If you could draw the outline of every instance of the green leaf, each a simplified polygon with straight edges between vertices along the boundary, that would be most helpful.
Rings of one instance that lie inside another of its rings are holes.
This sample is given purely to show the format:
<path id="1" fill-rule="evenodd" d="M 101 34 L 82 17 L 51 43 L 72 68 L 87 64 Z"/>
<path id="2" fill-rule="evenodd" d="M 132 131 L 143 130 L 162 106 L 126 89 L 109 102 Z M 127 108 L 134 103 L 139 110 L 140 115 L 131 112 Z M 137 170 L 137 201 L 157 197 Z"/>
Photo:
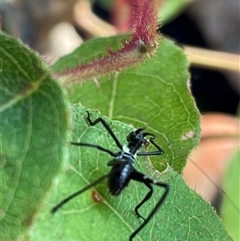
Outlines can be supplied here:
<path id="1" fill-rule="evenodd" d="M 34 216 L 39 210 L 54 177 L 55 177 L 63 163 L 63 159 L 67 157 L 68 151 L 66 147 L 68 137 L 67 134 L 68 123 L 67 106 L 63 97 L 63 93 L 60 87 L 50 76 L 43 61 L 27 47 L 22 45 L 19 40 L 17 40 L 0 32 L 0 113 L 1 126 L 0 131 L 1 151 L 0 155 L 1 197 L 0 202 L 1 208 L 0 234 L 1 240 L 7 241 L 12 240 L 17 240 L 27 231 L 34 221 Z"/>
<path id="2" fill-rule="evenodd" d="M 65 170 L 58 179 L 58 187 L 54 190 L 45 207 L 43 212 L 39 215 L 29 235 L 29 240 L 40 241 L 70 240 L 97 241 L 109 241 L 113 240 L 117 241 L 128 240 L 129 235 L 143 222 L 134 215 L 134 208 L 144 197 L 148 191 L 147 187 L 140 183 L 132 181 L 119 197 L 115 197 L 110 195 L 105 181 L 96 186 L 96 190 L 102 196 L 102 201 L 96 202 L 92 197 L 93 193 L 95 192 L 93 188 L 83 193 L 68 203 L 52 216 L 49 211 L 56 204 L 65 197 L 82 188 L 102 175 L 107 173 L 109 169 L 106 164 L 111 158 L 106 154 L 92 148 L 72 146 L 70 161 L 65 165 Z M 166 200 L 163 205 L 146 227 L 133 240 L 143 240 L 197 240 L 202 241 L 231 240 L 228 236 L 215 212 L 212 207 L 194 192 L 187 187 L 180 175 L 175 172 L 169 167 L 167 172 L 161 174 L 153 168 L 149 159 L 145 158 L 137 158 L 135 165 L 136 169 L 148 175 L 157 180 L 169 183 L 171 188 Z M 77 104 L 72 109 L 74 123 L 73 136 L 72 140 L 97 144 L 116 151 L 116 146 L 110 136 L 101 124 L 91 127 L 86 121 L 86 109 Z M 112 121 L 105 118 L 116 135 L 122 143 L 126 143 L 126 135 L 134 128 L 118 121 Z M 159 199 L 163 192 L 162 188 L 154 187 L 154 192 L 153 196 L 146 204 L 141 207 L 140 212 L 145 218 Z M 90 117 L 94 120 L 100 115 L 96 112 L 92 112 Z"/>
<path id="3" fill-rule="evenodd" d="M 230 163 L 230 165 L 225 175 L 223 188 L 228 195 L 228 197 L 224 196 L 223 199 L 223 203 L 221 207 L 221 216 L 223 220 L 224 225 L 226 228 L 229 234 L 232 238 L 234 240 L 238 240 L 240 239 L 239 230 L 239 219 L 240 213 L 239 215 L 240 205 L 240 196 L 239 177 L 240 173 L 239 172 L 240 168 L 239 164 L 240 150 L 239 148 L 234 154 Z"/>
<path id="4" fill-rule="evenodd" d="M 137 127 L 146 127 L 154 133 L 158 139 L 165 152 L 164 158 L 160 163 L 159 158 L 153 158 L 152 163 L 157 170 L 164 170 L 167 163 L 173 167 L 176 171 L 181 172 L 190 150 L 198 144 L 200 131 L 199 122 L 199 114 L 195 107 L 194 101 L 187 86 L 189 77 L 187 70 L 188 62 L 182 50 L 174 45 L 171 41 L 165 39 L 160 45 L 156 52 L 151 58 L 136 66 L 115 75 L 109 75 L 98 78 L 99 84 L 99 88 L 92 79 L 84 83 L 71 89 L 69 95 L 71 102 L 80 103 L 90 108 L 99 108 L 103 114 L 107 115 L 110 119 L 117 119 L 136 126 Z M 71 54 L 58 62 L 55 67 L 71 62 L 72 66 L 76 65 L 80 62 L 95 56 L 100 51 L 99 46 L 106 46 L 106 42 L 111 43 L 116 47 L 116 37 L 112 37 L 108 39 L 103 38 L 97 39 L 95 47 L 93 40 L 82 45 L 72 53 L 72 62 L 65 58 L 70 59 Z"/>
<path id="5" fill-rule="evenodd" d="M 160 9 L 159 14 L 160 22 L 164 24 L 164 25 L 168 23 L 178 17 L 187 7 L 189 5 L 195 1 L 193 0 L 166 0 L 163 5 Z"/>
<path id="6" fill-rule="evenodd" d="M 81 45 L 77 48 L 71 53 L 67 55 L 61 57 L 55 64 L 51 66 L 53 72 L 61 72 L 67 69 L 82 65 L 82 64 L 90 62 L 95 59 L 102 57 L 108 54 L 106 50 L 111 47 L 113 51 L 117 50 L 122 46 L 122 42 L 119 40 L 128 39 L 129 39 L 129 35 L 125 34 L 123 35 L 114 36 L 107 38 L 94 38 L 89 40 Z"/>

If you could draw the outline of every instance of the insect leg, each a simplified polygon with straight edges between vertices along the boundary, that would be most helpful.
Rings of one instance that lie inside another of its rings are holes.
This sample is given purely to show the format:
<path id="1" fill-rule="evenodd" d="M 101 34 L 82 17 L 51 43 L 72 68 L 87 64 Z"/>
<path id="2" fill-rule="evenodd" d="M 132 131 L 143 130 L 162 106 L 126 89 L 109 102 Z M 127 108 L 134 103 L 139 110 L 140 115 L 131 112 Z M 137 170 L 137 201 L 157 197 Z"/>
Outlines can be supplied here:
<path id="1" fill-rule="evenodd" d="M 141 214 L 139 214 L 138 210 L 146 201 L 150 199 L 153 193 L 153 189 L 151 185 L 152 184 L 146 183 L 144 183 L 150 190 L 141 202 L 136 206 L 134 210 L 136 214 L 138 217 L 139 218 L 143 218 L 141 219 L 145 220 Z"/>
<path id="2" fill-rule="evenodd" d="M 114 157 L 115 157 L 119 154 L 117 153 L 115 153 L 99 145 L 87 143 L 81 142 L 71 142 L 72 145 L 81 146 L 85 146 L 95 148 L 101 151 L 105 152 Z"/>
<path id="3" fill-rule="evenodd" d="M 106 121 L 100 117 L 98 118 L 94 121 L 92 121 L 90 117 L 90 114 L 87 110 L 87 119 L 89 122 L 91 126 L 93 126 L 100 122 L 104 126 L 115 142 L 116 144 L 119 148 L 120 149 L 122 149 L 122 145 L 121 144 L 111 129 Z"/>
<path id="4" fill-rule="evenodd" d="M 165 200 L 169 192 L 170 186 L 166 183 L 161 182 L 154 180 L 153 180 L 141 173 L 135 170 L 132 174 L 130 178 L 133 180 L 143 183 L 149 187 L 149 186 L 154 185 L 161 187 L 165 189 L 163 194 L 155 206 L 149 214 L 141 225 L 130 235 L 129 240 L 130 241 L 132 241 L 135 236 L 140 232 L 151 219 L 155 214 L 158 210 Z M 141 206 L 151 197 L 152 193 L 151 191 L 150 191 L 135 209 L 135 211 Z M 141 214 L 140 217 L 142 217 Z"/>
<path id="5" fill-rule="evenodd" d="M 140 156 L 147 156 L 160 155 L 164 153 L 164 152 L 160 146 L 156 143 L 154 141 L 154 137 L 151 137 L 149 140 L 151 144 L 153 144 L 157 149 L 157 151 L 145 152 L 138 152 L 137 155 Z"/>
<path id="6" fill-rule="evenodd" d="M 56 205 L 51 209 L 51 213 L 53 214 L 61 207 L 75 197 L 79 195 L 84 192 L 90 188 L 94 186 L 106 178 L 109 174 L 106 174 L 102 176 L 93 182 L 81 189 L 82 190 L 77 191 L 61 201 L 61 202 Z"/>

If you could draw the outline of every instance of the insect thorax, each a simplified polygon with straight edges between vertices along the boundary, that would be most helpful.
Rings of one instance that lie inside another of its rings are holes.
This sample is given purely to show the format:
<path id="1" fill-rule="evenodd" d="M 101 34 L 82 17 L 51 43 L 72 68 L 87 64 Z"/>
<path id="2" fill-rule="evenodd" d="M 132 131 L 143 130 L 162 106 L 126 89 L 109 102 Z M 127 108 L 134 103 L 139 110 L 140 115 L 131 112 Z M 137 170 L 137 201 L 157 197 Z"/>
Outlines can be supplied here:
<path id="1" fill-rule="evenodd" d="M 137 154 L 135 152 L 134 154 L 132 153 L 127 145 L 123 145 L 122 150 L 119 154 L 120 155 L 116 158 L 119 160 L 123 159 L 122 160 L 123 162 L 127 160 L 128 160 L 132 163 L 130 164 L 134 164 L 134 162 L 136 158 Z"/>

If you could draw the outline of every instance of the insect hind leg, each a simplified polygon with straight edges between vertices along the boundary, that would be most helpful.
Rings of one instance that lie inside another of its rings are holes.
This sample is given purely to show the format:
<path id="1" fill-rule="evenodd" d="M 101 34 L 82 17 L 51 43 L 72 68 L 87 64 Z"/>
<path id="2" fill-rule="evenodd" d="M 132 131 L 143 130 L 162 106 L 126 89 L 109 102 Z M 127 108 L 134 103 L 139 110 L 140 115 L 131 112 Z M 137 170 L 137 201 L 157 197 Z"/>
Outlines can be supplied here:
<path id="1" fill-rule="evenodd" d="M 138 210 L 144 203 L 150 199 L 153 193 L 153 189 L 152 185 L 148 183 L 144 183 L 150 190 L 146 195 L 142 201 L 136 206 L 134 210 L 138 218 L 142 218 L 144 220 L 146 219 L 141 215 L 139 214 Z"/>
<path id="2" fill-rule="evenodd" d="M 135 170 L 134 170 L 130 178 L 133 180 L 143 183 L 148 187 L 150 188 L 150 190 L 142 201 L 136 206 L 135 211 L 138 216 L 144 219 L 143 223 L 130 235 L 129 240 L 130 241 L 132 241 L 135 236 L 143 229 L 152 218 L 161 206 L 165 200 L 169 192 L 170 188 L 170 187 L 167 183 L 156 181 L 158 180 L 153 180 L 145 175 Z M 153 192 L 152 187 L 152 185 L 155 185 L 161 187 L 165 189 L 163 194 L 155 206 L 145 219 L 138 213 L 138 209 L 151 197 Z M 150 187 L 151 185 L 151 189 Z"/>

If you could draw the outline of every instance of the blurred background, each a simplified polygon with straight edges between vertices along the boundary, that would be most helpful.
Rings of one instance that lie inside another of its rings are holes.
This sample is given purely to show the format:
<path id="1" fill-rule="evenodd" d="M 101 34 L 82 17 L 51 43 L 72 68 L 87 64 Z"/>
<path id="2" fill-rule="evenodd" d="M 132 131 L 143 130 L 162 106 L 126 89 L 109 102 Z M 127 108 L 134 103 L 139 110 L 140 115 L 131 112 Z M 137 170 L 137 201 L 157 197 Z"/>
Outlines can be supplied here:
<path id="1" fill-rule="evenodd" d="M 196 100 L 197 105 L 202 115 L 202 137 L 200 146 L 191 154 L 191 158 L 184 172 L 184 177 L 191 187 L 201 193 L 206 199 L 211 201 L 217 208 L 219 201 L 219 189 L 214 185 L 221 186 L 225 170 L 234 151 L 239 145 L 239 121 L 237 117 L 240 91 L 240 64 L 239 60 L 240 44 L 239 38 L 240 34 L 240 4 L 239 0 L 197 0 L 166 0 L 159 13 L 161 23 L 163 23 L 161 30 L 164 36 L 173 40 L 184 49 L 191 63 L 190 71 L 192 76 L 190 80 L 192 93 Z M 42 55 L 45 60 L 50 64 L 56 61 L 59 57 L 72 51 L 84 41 L 93 37 L 108 36 L 123 32 L 129 31 L 129 24 L 131 17 L 131 12 L 136 3 L 130 0 L 97 0 L 93 1 L 81 0 L 2 0 L 1 7 L 1 26 L 4 31 L 19 38 Z"/>

